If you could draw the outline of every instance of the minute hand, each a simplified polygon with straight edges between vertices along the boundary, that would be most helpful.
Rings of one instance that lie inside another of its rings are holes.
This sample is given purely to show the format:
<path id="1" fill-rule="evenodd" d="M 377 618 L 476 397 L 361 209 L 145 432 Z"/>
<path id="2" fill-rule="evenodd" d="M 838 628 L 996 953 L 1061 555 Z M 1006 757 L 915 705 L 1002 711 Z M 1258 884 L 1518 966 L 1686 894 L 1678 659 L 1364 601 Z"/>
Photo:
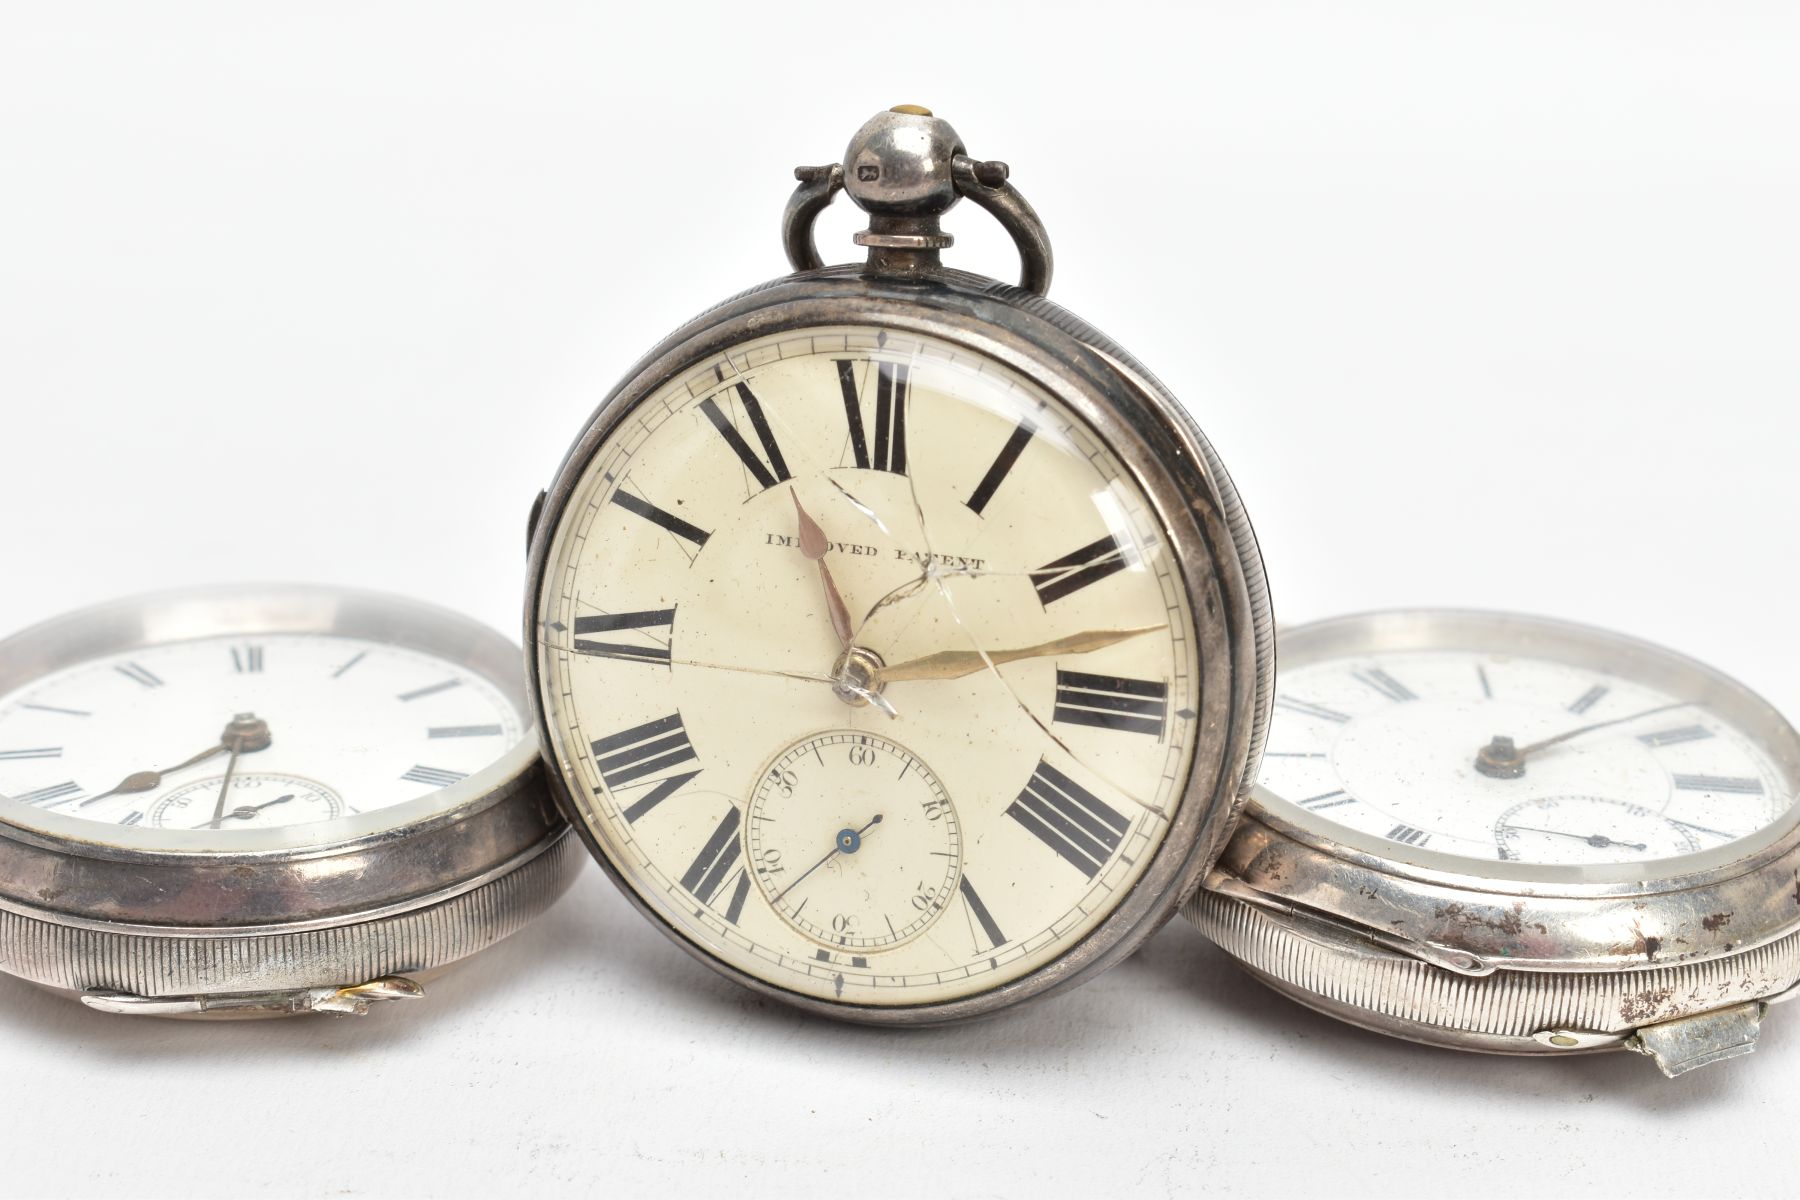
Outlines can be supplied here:
<path id="1" fill-rule="evenodd" d="M 1663 705 L 1640 711 L 1623 717 L 1591 723 L 1539 741 L 1518 749 L 1518 757 L 1522 759 L 1544 750 L 1588 733 L 1638 720 L 1638 719 L 1690 705 L 1690 700 Z"/>
<path id="2" fill-rule="evenodd" d="M 1086 653 L 1167 628 L 1162 625 L 1122 630 L 1096 630 L 1084 631 L 1028 647 L 990 651 L 966 650 L 948 650 L 880 668 L 876 675 L 881 682 L 956 679 L 976 673 L 992 665 L 997 666 L 1019 660 L 1053 655 Z"/>

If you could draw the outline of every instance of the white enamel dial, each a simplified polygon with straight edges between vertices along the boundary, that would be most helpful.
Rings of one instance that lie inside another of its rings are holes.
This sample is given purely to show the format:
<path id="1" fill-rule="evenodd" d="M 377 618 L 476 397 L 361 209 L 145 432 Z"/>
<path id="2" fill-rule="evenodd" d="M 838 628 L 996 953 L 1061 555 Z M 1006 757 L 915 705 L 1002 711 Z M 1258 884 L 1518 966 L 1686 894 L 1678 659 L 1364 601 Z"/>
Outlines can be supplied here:
<path id="1" fill-rule="evenodd" d="M 1154 856 L 1177 813 L 1194 750 L 1199 666 L 1186 594 L 1160 522 L 1132 477 L 1080 418 L 1049 393 L 995 361 L 931 338 L 872 328 L 828 327 L 770 336 L 699 363 L 637 405 L 596 449 L 552 535 L 538 608 L 540 684 L 551 748 L 594 843 L 641 900 L 689 939 L 729 965 L 785 990 L 864 1005 L 940 1003 L 991 989 L 1060 957 L 1111 914 Z M 848 659 L 832 611 L 834 590 L 856 650 Z M 797 887 L 758 869 L 779 864 L 786 877 L 824 863 Z M 766 778 L 770 768 L 795 773 L 792 798 Z M 864 689 L 833 687 L 846 663 Z"/>
<path id="2" fill-rule="evenodd" d="M 1795 796 L 1755 733 L 1736 721 L 1729 704 L 1713 702 L 1736 686 L 1698 665 L 1635 643 L 1614 649 L 1602 640 L 1586 646 L 1571 626 L 1555 637 L 1524 638 L 1497 617 L 1488 637 L 1473 616 L 1455 645 L 1440 647 L 1361 645 L 1313 650 L 1302 631 L 1301 652 L 1283 660 L 1261 786 L 1284 803 L 1279 814 L 1326 835 L 1349 832 L 1378 841 L 1399 858 L 1444 856 L 1523 865 L 1610 865 L 1661 862 L 1720 849 L 1764 833 L 1788 816 Z"/>
<path id="3" fill-rule="evenodd" d="M 384 810 L 445 787 L 491 764 L 521 739 L 523 718 L 501 689 L 472 669 L 433 655 L 360 637 L 326 634 L 273 633 L 194 638 L 144 646 L 78 663 L 21 685 L 0 698 L 0 795 L 90 824 L 102 841 L 105 826 L 204 832 L 225 845 L 253 830 L 314 823 Z"/>

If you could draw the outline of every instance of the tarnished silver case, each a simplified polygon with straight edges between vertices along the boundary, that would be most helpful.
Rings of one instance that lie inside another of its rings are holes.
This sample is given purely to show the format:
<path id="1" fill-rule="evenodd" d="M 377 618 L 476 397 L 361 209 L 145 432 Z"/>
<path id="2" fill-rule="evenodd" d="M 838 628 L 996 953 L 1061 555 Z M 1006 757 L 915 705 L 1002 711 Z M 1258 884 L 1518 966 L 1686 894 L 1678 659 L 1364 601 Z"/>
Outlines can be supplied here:
<path id="1" fill-rule="evenodd" d="M 1267 587 L 1253 532 L 1229 477 L 1189 415 L 1141 365 L 1094 328 L 1037 294 L 974 275 L 933 267 L 902 279 L 855 265 L 801 272 L 757 287 L 706 312 L 670 335 L 638 363 L 597 409 L 534 510 L 524 635 L 531 646 L 541 646 L 539 615 L 551 548 L 574 489 L 600 445 L 636 405 L 705 358 L 751 338 L 814 327 L 857 324 L 927 335 L 996 359 L 1064 400 L 1103 438 L 1154 503 L 1178 560 L 1199 632 L 1203 678 L 1198 744 L 1179 815 L 1140 882 L 1100 926 L 1060 958 L 1033 973 L 982 994 L 948 1002 L 907 1006 L 870 1006 L 824 1001 L 772 986 L 718 960 L 673 927 L 628 884 L 591 828 L 581 788 L 569 786 L 569 766 L 551 761 L 550 790 L 603 867 L 639 909 L 684 949 L 744 986 L 816 1013 L 873 1024 L 932 1024 L 986 1014 L 1092 976 L 1126 956 L 1173 914 L 1223 846 L 1254 778 L 1266 730 L 1273 685 L 1273 631 Z M 527 652 L 531 689 L 543 723 L 546 681 L 541 654 Z M 539 729 L 548 756 L 554 743 L 546 723 Z"/>
<path id="2" fill-rule="evenodd" d="M 1472 867 L 1374 838 L 1338 837 L 1307 828 L 1304 811 L 1260 787 L 1217 866 L 1184 914 L 1263 982 L 1303 1004 L 1355 1025 L 1427 1044 L 1498 1053 L 1564 1053 L 1629 1047 L 1654 1054 L 1662 1066 L 1697 1066 L 1750 1048 L 1764 1004 L 1790 994 L 1800 980 L 1800 825 L 1795 812 L 1747 845 L 1731 844 L 1659 878 L 1643 879 L 1644 866 L 1562 869 L 1498 863 L 1482 879 Z M 1536 647 L 1598 666 L 1625 654 L 1656 665 L 1652 681 L 1715 708 L 1758 739 L 1785 778 L 1791 795 L 1800 794 L 1800 736 L 1765 700 L 1704 665 L 1619 634 L 1542 618 L 1478 612 L 1420 611 L 1347 616 L 1281 632 L 1282 655 L 1288 664 L 1341 655 L 1483 644 L 1501 626 L 1524 652 Z M 1683 1020 L 1718 1013 L 1706 1031 Z"/>
<path id="3" fill-rule="evenodd" d="M 324 845 L 301 826 L 275 831 L 256 849 L 174 848 L 156 831 L 107 828 L 108 843 L 93 841 L 95 825 L 0 797 L 0 970 L 55 990 L 80 995 L 94 1008 L 159 1015 L 270 1015 L 307 1011 L 361 1011 L 368 1001 L 411 991 L 360 987 L 383 976 L 432 973 L 520 929 L 565 890 L 582 861 L 544 789 L 535 736 L 529 733 L 497 762 L 441 792 L 380 812 L 339 819 Z M 518 699 L 517 649 L 501 636 L 449 611 L 398 597 L 301 585 L 208 589 L 127 599 L 59 617 L 0 642 L 0 693 L 68 665 L 136 647 L 202 636 L 265 633 L 342 633 L 418 649 L 468 664 Z"/>

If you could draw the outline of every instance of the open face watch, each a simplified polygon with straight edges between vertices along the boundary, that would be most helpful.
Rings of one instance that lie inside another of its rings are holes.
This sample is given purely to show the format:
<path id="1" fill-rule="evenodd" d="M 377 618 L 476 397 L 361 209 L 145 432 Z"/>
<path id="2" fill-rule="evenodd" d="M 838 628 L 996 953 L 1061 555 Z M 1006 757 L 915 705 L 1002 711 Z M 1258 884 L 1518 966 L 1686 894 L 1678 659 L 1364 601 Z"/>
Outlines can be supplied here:
<path id="1" fill-rule="evenodd" d="M 384 595 L 289 586 L 216 589 L 124 600 L 52 620 L 0 642 L 0 968 L 109 1012 L 161 1015 L 258 1015 L 365 1011 L 371 1002 L 421 996 L 419 979 L 515 931 L 562 892 L 581 860 L 545 793 L 516 648 L 496 632 L 441 609 Z"/>
<path id="2" fill-rule="evenodd" d="M 1800 735 L 1757 695 L 1708 667 L 1632 638 L 1546 619 L 1494 613 L 1410 610 L 1337 619 L 1282 632 L 1282 662 L 1268 751 L 1252 805 L 1187 916 L 1263 981 L 1300 1002 L 1361 1026 L 1423 1042 L 1480 1051 L 1553 1054 L 1627 1047 L 1650 1055 L 1668 1075 L 1751 1050 L 1767 1005 L 1794 994 L 1800 962 Z"/>
<path id="3" fill-rule="evenodd" d="M 917 108 L 878 114 L 853 138 L 842 165 L 801 169 L 784 230 L 794 273 L 717 306 L 654 347 L 594 413 L 535 512 L 526 622 L 532 682 L 554 789 L 580 835 L 631 900 L 679 944 L 737 982 L 813 1011 L 868 1022 L 937 1022 L 983 1013 L 1074 982 L 1121 958 L 1169 916 L 1217 853 L 1254 772 L 1273 678 L 1270 614 L 1255 538 L 1223 467 L 1180 406 L 1122 349 L 1043 297 L 1052 271 L 1047 237 L 1000 163 L 971 160 L 950 125 Z M 998 217 L 1024 260 L 1021 288 L 943 268 L 941 215 L 964 196 Z M 840 188 L 870 215 L 867 263 L 822 269 L 811 223 Z"/>

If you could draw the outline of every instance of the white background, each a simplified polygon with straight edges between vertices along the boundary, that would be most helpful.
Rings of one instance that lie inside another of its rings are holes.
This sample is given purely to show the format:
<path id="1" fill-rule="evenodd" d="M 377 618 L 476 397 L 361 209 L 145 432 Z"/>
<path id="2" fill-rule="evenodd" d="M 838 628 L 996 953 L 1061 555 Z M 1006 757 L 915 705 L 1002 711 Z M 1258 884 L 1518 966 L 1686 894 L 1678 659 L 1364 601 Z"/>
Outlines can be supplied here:
<path id="1" fill-rule="evenodd" d="M 516 629 L 527 507 L 596 401 L 639 352 L 700 307 L 783 270 L 776 223 L 796 163 L 832 162 L 864 117 L 895 102 L 927 103 L 955 122 L 975 155 L 1007 159 L 1056 239 L 1055 297 L 1125 342 L 1183 396 L 1234 470 L 1260 534 L 1284 622 L 1379 606 L 1458 604 L 1529 609 L 1606 624 L 1690 651 L 1800 713 L 1793 467 L 1800 397 L 1800 13 L 1782 4 L 851 4 L 741 1 L 714 5 L 0 5 L 0 631 L 117 594 L 208 581 L 299 578 L 412 592 Z M 1780 1189 L 1800 1108 L 1800 1013 L 1776 1010 L 1757 1056 L 1669 1083 L 1633 1055 L 1542 1063 L 1452 1055 L 1353 1032 L 1261 992 L 1181 924 L 1085 990 L 977 1027 L 908 1035 L 836 1028 L 752 999 L 687 960 L 590 870 L 552 915 L 398 1012 L 223 1028 L 105 1018 L 0 978 L 1 1192 L 188 1195 L 635 1194 L 707 1195 L 1526 1194 L 1704 1195 Z M 1004 237 L 964 205 L 951 262 L 1006 276 L 1015 269 Z M 834 212 L 821 242 L 846 259 L 856 214 Z"/>

